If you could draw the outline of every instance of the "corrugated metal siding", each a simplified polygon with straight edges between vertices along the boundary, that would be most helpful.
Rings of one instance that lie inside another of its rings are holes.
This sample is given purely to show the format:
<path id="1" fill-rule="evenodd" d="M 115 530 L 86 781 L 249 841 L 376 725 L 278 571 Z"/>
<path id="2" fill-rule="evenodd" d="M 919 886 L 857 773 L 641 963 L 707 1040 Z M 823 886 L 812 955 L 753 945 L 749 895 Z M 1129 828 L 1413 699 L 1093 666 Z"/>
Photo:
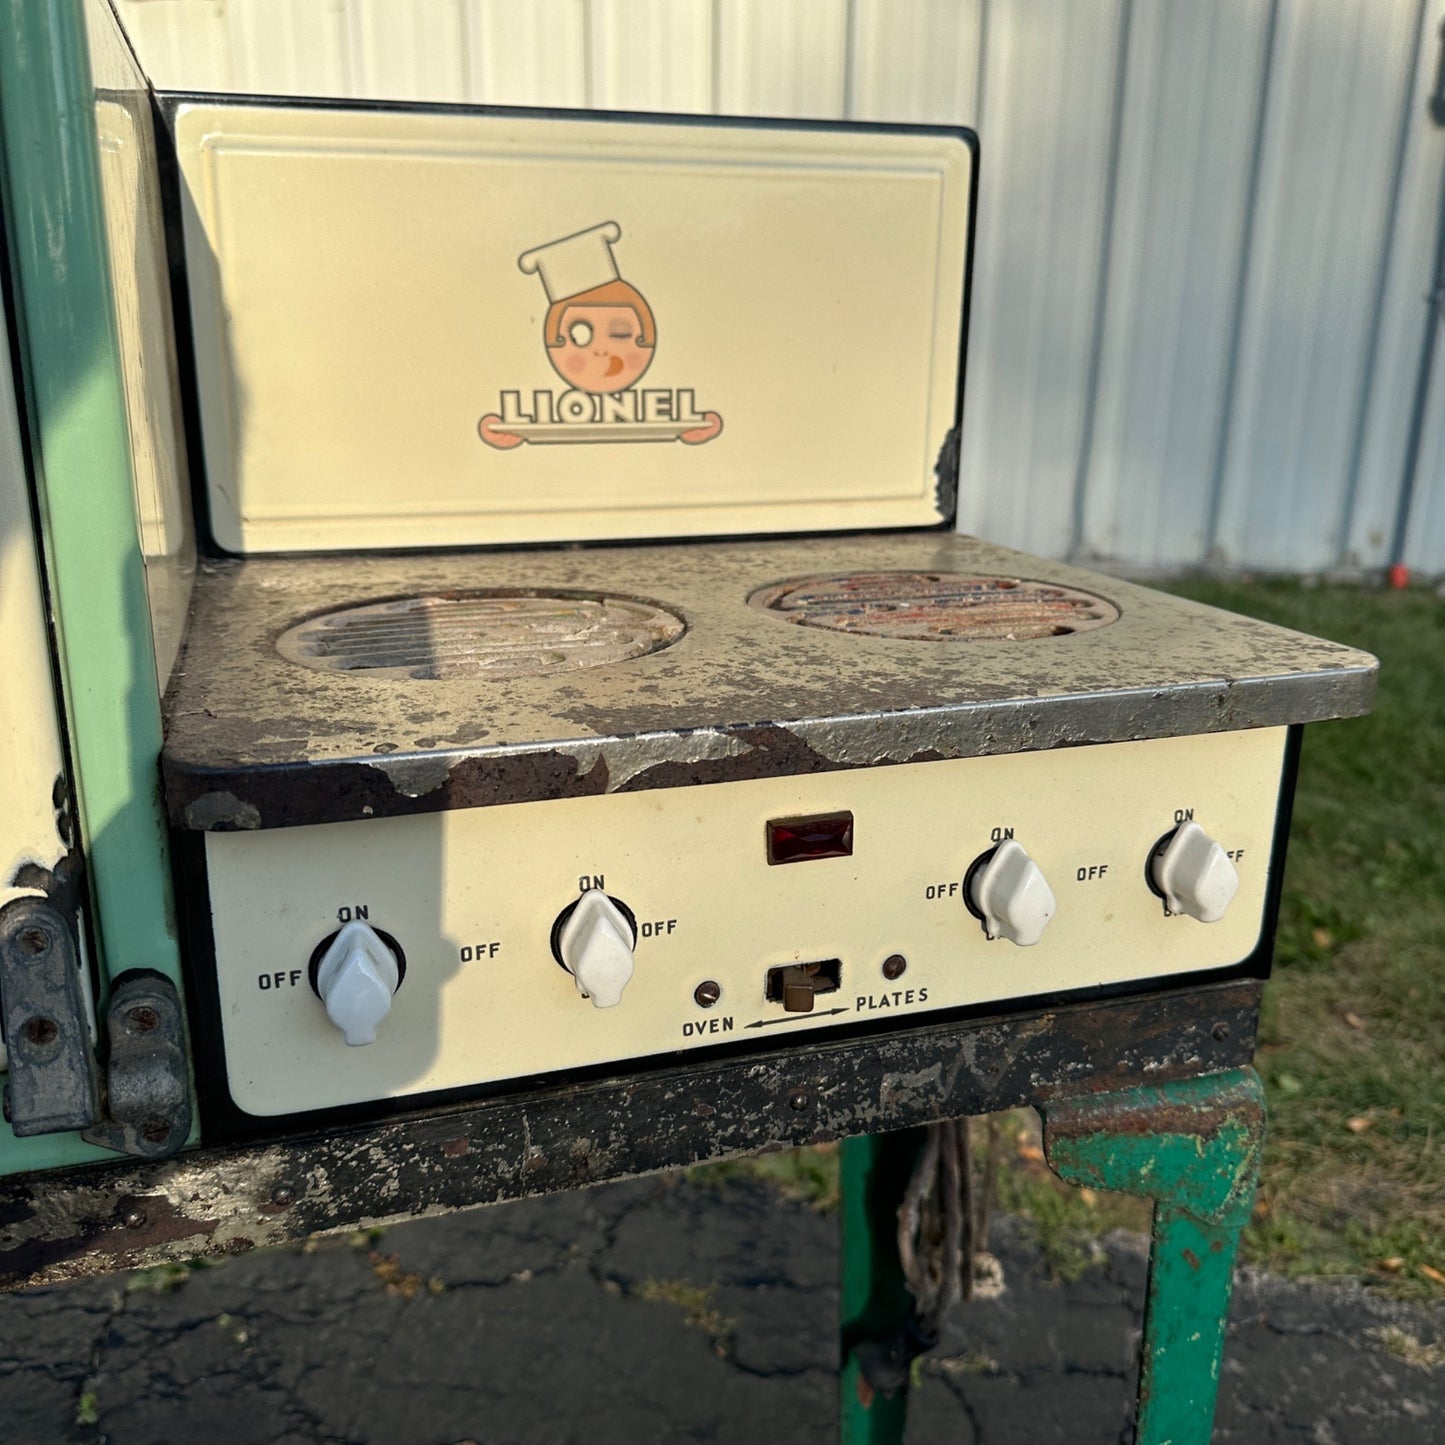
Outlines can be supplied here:
<path id="1" fill-rule="evenodd" d="M 1282 0 L 1267 83 L 1260 170 L 1239 338 L 1239 366 L 1229 410 L 1215 543 L 1224 559 L 1244 564 L 1312 568 L 1342 560 L 1374 340 L 1380 287 L 1394 207 L 1403 100 L 1409 96 L 1418 6 L 1372 0 Z"/>
<path id="2" fill-rule="evenodd" d="M 1393 539 L 1400 533 L 1406 563 L 1431 571 L 1445 570 L 1445 449 L 1439 439 L 1445 417 L 1445 347 L 1441 347 L 1440 327 L 1429 319 L 1426 300 L 1438 263 L 1437 253 L 1445 214 L 1445 130 L 1428 122 L 1424 111 L 1440 65 L 1442 6 L 1433 2 L 1421 7 L 1414 82 L 1408 102 L 1398 197 L 1380 307 L 1379 335 L 1362 440 L 1358 491 L 1349 540 L 1350 551 L 1368 562 L 1394 560 Z M 1418 421 L 1420 436 L 1414 507 L 1404 516 L 1399 480 L 1412 470 L 1411 442 Z M 1429 389 L 1421 393 L 1427 341 L 1437 349 Z"/>
<path id="3" fill-rule="evenodd" d="M 714 8 L 711 0 L 592 0 L 590 15 L 590 104 L 596 108 L 618 110 L 657 110 L 675 112 L 712 112 L 714 108 Z"/>
<path id="4" fill-rule="evenodd" d="M 1084 6 L 1061 6 L 1033 0 L 988 5 L 982 88 L 980 186 L 960 489 L 960 525 L 966 530 L 1057 557 L 1070 552 L 1094 367 L 1119 75 L 1126 8 L 1115 0 Z"/>
<path id="5" fill-rule="evenodd" d="M 1445 571 L 1445 360 L 1423 405 L 1416 398 L 1445 169 L 1445 136 L 1426 117 L 1444 0 L 940 0 L 414 0 L 117 0 L 143 59 L 161 87 L 974 124 L 982 139 L 981 191 L 960 509 L 961 526 L 1032 550 L 1126 566 L 1213 565 L 1307 570 L 1380 566 L 1393 560 L 1409 461 L 1419 452 L 1414 501 L 1404 532 L 1413 566 Z"/>
<path id="6" fill-rule="evenodd" d="M 1097 384 L 1093 401 L 1091 443 L 1081 488 L 1077 552 L 1103 558 L 1145 559 L 1161 565 L 1194 563 L 1211 548 L 1223 422 L 1233 366 L 1264 72 L 1270 34 L 1270 11 L 1255 0 L 1202 5 L 1185 2 L 1135 7 L 1129 28 Z"/>
<path id="7" fill-rule="evenodd" d="M 852 119 L 937 124 L 971 123 L 978 113 L 983 54 L 983 21 L 987 0 L 916 0 L 899 6 L 894 0 L 853 0 L 849 35 L 847 115 Z"/>

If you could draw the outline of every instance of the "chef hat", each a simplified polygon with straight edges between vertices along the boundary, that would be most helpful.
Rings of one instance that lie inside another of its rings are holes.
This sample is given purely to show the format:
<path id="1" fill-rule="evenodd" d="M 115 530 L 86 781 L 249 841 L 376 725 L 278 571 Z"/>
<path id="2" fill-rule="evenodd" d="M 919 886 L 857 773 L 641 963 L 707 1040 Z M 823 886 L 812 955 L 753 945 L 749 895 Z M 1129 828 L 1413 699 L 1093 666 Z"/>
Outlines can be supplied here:
<path id="1" fill-rule="evenodd" d="M 621 228 L 615 221 L 609 221 L 525 252 L 518 259 L 519 268 L 526 274 L 539 273 L 550 304 L 620 279 L 611 247 L 620 238 Z"/>

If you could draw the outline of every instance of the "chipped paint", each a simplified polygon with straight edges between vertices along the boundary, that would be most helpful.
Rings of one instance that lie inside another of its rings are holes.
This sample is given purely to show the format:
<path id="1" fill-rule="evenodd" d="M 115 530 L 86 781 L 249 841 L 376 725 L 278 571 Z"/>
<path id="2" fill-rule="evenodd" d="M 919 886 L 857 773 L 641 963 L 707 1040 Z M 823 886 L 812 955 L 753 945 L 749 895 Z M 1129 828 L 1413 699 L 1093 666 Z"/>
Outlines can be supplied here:
<path id="1" fill-rule="evenodd" d="M 205 792 L 186 804 L 184 816 L 184 827 L 195 830 L 252 830 L 262 827 L 260 810 L 252 803 L 244 802 L 230 791 Z"/>
<path id="2" fill-rule="evenodd" d="M 444 786 L 450 776 L 452 761 L 449 755 L 431 755 L 427 756 L 406 756 L 376 759 L 369 764 L 385 775 L 398 793 L 406 797 L 420 798 Z"/>
<path id="3" fill-rule="evenodd" d="M 198 585 L 190 646 L 170 694 L 164 769 L 171 817 L 187 829 L 272 827 L 876 766 L 1283 724 L 1361 712 L 1371 700 L 1375 662 L 1366 654 L 954 534 L 919 533 L 870 537 L 369 559 L 362 590 L 348 558 L 265 558 L 207 563 Z M 662 598 L 687 622 L 687 632 L 666 649 L 610 665 L 505 680 L 437 678 L 422 684 L 297 668 L 275 650 L 289 621 L 335 605 L 337 595 L 378 598 L 405 592 L 510 587 L 576 589 L 605 581 L 608 589 Z M 926 642 L 802 629 L 746 603 L 752 591 L 793 578 L 863 570 L 1017 576 L 1102 596 L 1119 609 L 1119 619 L 1095 630 L 1026 642 L 949 639 Z"/>
<path id="4" fill-rule="evenodd" d="M 1139 1194 L 1155 1202 L 1148 1291 L 1138 1386 L 1137 1438 L 1141 1445 L 1208 1445 L 1229 1309 L 1233 1262 L 1241 1232 L 1250 1217 L 1264 1135 L 1264 1091 L 1256 1072 L 1246 1068 L 1044 1104 L 1043 1146 L 1049 1163 L 1064 1179 L 1090 1187 Z"/>
<path id="5" fill-rule="evenodd" d="M 692 1058 L 674 1070 L 547 1087 L 407 1118 L 331 1127 L 327 1132 L 278 1143 L 206 1149 L 165 1161 L 0 1180 L 0 1288 L 14 1288 L 173 1260 L 233 1253 L 301 1237 L 426 1216 L 759 1150 L 875 1132 L 1140 1082 L 1152 1068 L 1164 1078 L 1238 1066 L 1252 1054 L 1260 984 L 1242 980 L 1021 1014 L 928 1025 L 900 1035 L 819 1041 L 809 1048 L 727 1058 Z M 802 1112 L 789 1102 L 800 1092 L 809 1102 Z"/>

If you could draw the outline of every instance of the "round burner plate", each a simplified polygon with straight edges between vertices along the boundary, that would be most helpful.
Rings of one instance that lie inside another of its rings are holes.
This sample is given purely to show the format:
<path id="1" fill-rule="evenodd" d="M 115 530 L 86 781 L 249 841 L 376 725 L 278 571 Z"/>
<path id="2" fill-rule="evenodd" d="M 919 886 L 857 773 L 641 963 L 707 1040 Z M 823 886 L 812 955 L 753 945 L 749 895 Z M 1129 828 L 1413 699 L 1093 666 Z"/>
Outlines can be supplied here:
<path id="1" fill-rule="evenodd" d="M 553 674 L 626 662 L 669 646 L 687 630 L 681 617 L 645 599 L 580 592 L 532 592 L 521 589 L 484 590 L 405 597 L 339 609 L 298 622 L 277 640 L 277 650 L 288 660 L 318 671 L 343 671 L 390 679 L 444 680 L 470 678 L 505 679 Z"/>
<path id="2" fill-rule="evenodd" d="M 938 572 L 883 571 L 835 576 L 817 576 L 772 584 L 751 593 L 748 604 L 801 626 L 897 640 L 924 641 L 1022 641 L 1073 634 L 1098 628 L 1117 620 L 1119 609 L 1103 598 L 1073 588 L 1018 578 Z"/>

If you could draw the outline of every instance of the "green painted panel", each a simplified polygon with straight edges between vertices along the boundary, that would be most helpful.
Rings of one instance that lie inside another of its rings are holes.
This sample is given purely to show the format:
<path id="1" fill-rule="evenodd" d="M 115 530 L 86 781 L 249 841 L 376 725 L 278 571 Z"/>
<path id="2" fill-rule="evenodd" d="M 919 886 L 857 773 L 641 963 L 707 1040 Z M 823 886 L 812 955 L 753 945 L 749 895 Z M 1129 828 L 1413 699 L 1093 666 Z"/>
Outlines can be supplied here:
<path id="1" fill-rule="evenodd" d="M 142 559 L 138 538 L 123 390 L 102 217 L 91 83 L 81 0 L 0 0 L 0 176 L 12 266 L 22 390 L 31 435 L 82 831 L 95 901 L 103 977 L 137 966 L 159 970 L 179 983 L 179 963 L 158 767 L 161 727 Z M 67 1137 L 17 1142 L 0 1129 L 0 1172 L 113 1156 Z"/>
<path id="2" fill-rule="evenodd" d="M 1209 1445 L 1220 1371 L 1238 1238 L 1251 1213 L 1264 1134 L 1264 1089 L 1252 1068 L 1113 1093 L 1051 1102 L 1043 1106 L 1045 1153 L 1055 1171 L 1069 1182 L 1141 1195 L 1156 1201 L 1141 1360 L 1136 1437 L 1140 1445 Z"/>

